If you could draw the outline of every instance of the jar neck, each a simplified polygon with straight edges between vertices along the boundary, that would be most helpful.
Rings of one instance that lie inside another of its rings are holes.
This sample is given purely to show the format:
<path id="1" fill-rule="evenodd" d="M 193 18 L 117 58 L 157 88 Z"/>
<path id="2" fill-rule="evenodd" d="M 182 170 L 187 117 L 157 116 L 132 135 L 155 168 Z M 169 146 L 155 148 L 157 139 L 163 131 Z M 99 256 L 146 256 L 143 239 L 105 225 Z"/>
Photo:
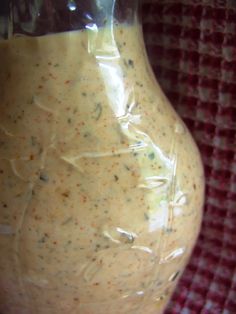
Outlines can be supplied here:
<path id="1" fill-rule="evenodd" d="M 93 26 L 100 27 L 109 26 L 116 23 L 124 23 L 131 24 L 138 21 L 138 14 L 139 0 L 56 0 L 12 0 L 10 1 L 9 24 L 10 24 L 8 38 L 14 36 L 20 35 L 33 36 L 40 36 L 48 34 L 56 33 L 75 30 L 80 30 L 90 28 Z"/>

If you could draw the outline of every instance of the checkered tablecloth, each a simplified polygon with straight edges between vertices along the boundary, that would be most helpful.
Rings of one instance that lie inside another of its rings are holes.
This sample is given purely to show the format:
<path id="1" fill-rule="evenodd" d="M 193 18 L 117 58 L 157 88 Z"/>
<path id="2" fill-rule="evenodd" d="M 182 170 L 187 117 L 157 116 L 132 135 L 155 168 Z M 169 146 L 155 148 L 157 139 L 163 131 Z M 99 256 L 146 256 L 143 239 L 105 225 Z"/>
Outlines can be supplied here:
<path id="1" fill-rule="evenodd" d="M 236 308 L 236 0 L 145 0 L 143 6 L 143 17 L 145 37 L 149 56 L 158 80 L 172 103 L 192 132 L 200 148 L 205 166 L 207 187 L 206 192 L 206 200 L 202 230 L 191 260 L 176 290 L 166 314 L 236 314 Z"/>

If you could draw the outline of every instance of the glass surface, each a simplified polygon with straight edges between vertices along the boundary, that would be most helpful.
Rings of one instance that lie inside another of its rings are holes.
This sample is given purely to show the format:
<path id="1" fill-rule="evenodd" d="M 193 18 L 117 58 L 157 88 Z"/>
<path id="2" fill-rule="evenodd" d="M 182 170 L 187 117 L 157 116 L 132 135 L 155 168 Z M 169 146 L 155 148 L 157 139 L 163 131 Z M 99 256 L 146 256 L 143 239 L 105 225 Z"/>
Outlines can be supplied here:
<path id="1" fill-rule="evenodd" d="M 189 258 L 200 228 L 204 189 L 204 175 L 198 150 L 186 127 L 171 106 L 156 81 L 146 55 L 138 14 L 138 1 L 101 0 L 93 1 L 11 1 L 10 8 L 1 15 L 0 66 L 0 298 L 0 314 L 144 314 L 161 314 Z"/>

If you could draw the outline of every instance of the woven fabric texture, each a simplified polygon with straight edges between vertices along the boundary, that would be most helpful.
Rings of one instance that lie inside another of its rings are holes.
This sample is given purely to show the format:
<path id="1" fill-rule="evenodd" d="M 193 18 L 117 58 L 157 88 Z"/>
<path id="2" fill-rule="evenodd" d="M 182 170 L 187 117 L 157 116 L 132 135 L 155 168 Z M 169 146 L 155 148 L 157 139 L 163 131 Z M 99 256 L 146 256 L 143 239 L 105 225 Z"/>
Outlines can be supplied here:
<path id="1" fill-rule="evenodd" d="M 236 0 L 146 0 L 143 4 L 143 18 L 145 39 L 150 60 L 158 80 L 166 94 L 191 131 L 199 146 L 204 163 L 206 175 L 206 199 L 202 229 L 199 239 L 189 264 L 180 282 L 168 308 L 165 314 L 236 314 L 236 308 Z"/>

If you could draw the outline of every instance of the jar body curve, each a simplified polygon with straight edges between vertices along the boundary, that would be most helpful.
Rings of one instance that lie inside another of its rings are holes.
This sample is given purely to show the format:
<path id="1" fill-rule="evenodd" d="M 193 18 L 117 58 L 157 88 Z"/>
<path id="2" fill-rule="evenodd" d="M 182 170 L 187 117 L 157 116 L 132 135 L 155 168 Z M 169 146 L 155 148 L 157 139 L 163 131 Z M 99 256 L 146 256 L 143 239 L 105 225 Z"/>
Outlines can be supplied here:
<path id="1" fill-rule="evenodd" d="M 198 150 L 186 127 L 175 112 L 161 90 L 151 70 L 145 51 L 140 23 L 137 18 L 137 5 L 120 4 L 119 13 L 115 14 L 117 1 L 90 1 L 91 10 L 84 10 L 82 22 L 71 29 L 63 29 L 55 33 L 59 24 L 54 23 L 49 33 L 47 23 L 19 23 L 20 14 L 12 21 L 11 36 L 0 42 L 1 71 L 0 76 L 0 190 L 1 196 L 0 219 L 0 314 L 6 314 L 55 314 L 67 313 L 74 314 L 155 314 L 162 312 L 188 260 L 197 237 L 201 222 L 204 187 L 204 175 Z M 64 1 L 71 14 L 79 9 L 76 1 Z M 20 9 L 13 6 L 15 14 Z"/>

